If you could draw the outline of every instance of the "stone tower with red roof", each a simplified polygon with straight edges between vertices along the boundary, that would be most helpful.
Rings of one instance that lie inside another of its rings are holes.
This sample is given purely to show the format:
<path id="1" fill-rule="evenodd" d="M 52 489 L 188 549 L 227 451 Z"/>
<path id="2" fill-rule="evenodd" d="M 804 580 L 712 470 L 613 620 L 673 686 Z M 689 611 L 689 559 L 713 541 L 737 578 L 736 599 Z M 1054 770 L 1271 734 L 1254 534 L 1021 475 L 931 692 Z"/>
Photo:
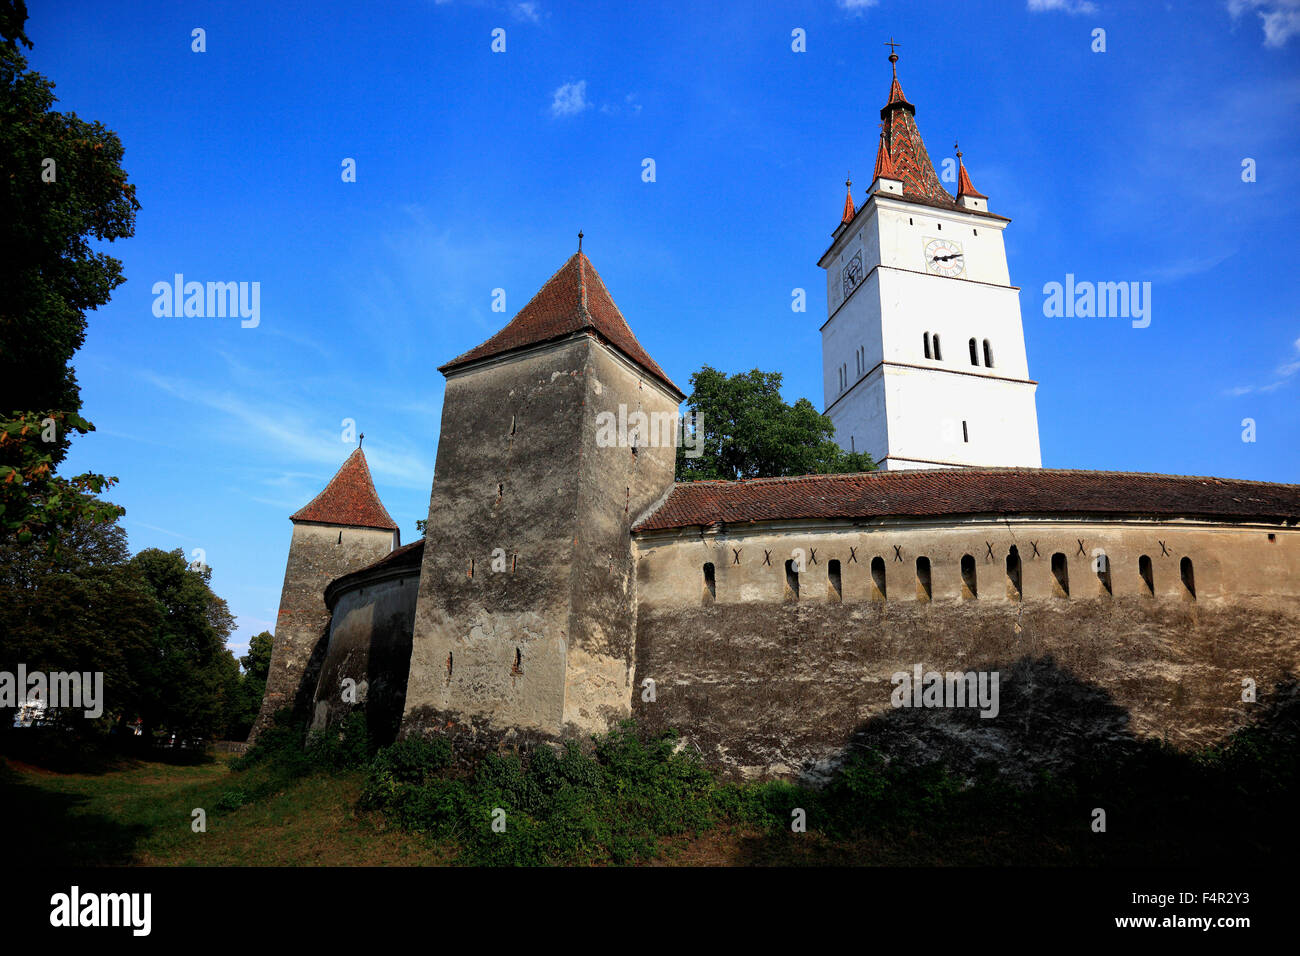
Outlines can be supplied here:
<path id="1" fill-rule="evenodd" d="M 277 712 L 286 706 L 302 717 L 309 716 L 330 625 L 330 614 L 323 597 L 326 586 L 335 579 L 366 566 L 383 557 L 400 543 L 399 529 L 377 495 L 363 450 L 355 449 L 326 486 L 311 502 L 290 517 L 293 530 L 276 625 L 271 663 L 262 709 L 250 735 L 251 743 Z"/>
<path id="2" fill-rule="evenodd" d="M 488 743 L 507 737 L 571 735 L 605 730 L 613 719 L 631 715 L 635 658 L 635 572 L 629 527 L 673 488 L 677 408 L 684 396 L 638 342 L 588 258 L 579 249 L 499 333 L 442 367 L 446 388 L 417 604 L 402 732 L 438 730 Z M 655 435 L 626 428 L 612 443 L 597 427 L 603 413 L 634 424 L 640 413 L 666 427 Z"/>

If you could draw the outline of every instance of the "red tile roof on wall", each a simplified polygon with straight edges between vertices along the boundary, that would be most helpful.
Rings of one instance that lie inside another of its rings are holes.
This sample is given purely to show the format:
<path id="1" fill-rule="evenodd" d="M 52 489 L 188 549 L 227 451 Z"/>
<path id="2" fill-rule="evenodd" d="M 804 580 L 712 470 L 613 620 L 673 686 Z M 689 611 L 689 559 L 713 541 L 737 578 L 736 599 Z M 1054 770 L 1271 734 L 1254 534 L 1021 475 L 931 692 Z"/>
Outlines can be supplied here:
<path id="1" fill-rule="evenodd" d="M 685 396 L 640 345 L 588 258 L 579 250 L 560 268 L 506 326 L 482 344 L 440 367 L 443 374 L 473 362 L 568 336 L 580 331 L 590 331 L 670 388 L 676 395 Z"/>
<path id="2" fill-rule="evenodd" d="M 701 526 L 799 519 L 855 519 L 893 516 L 922 517 L 959 515 L 1060 514 L 1116 515 L 1281 520 L 1300 520 L 1300 485 L 1138 473 L 1010 468 L 907 470 L 733 481 L 704 481 L 677 484 L 662 505 L 635 526 L 634 532 Z"/>
<path id="3" fill-rule="evenodd" d="M 382 504 L 375 489 L 363 450 L 359 446 L 347 459 L 323 490 L 304 507 L 291 516 L 290 520 L 397 531 L 397 526 Z"/>

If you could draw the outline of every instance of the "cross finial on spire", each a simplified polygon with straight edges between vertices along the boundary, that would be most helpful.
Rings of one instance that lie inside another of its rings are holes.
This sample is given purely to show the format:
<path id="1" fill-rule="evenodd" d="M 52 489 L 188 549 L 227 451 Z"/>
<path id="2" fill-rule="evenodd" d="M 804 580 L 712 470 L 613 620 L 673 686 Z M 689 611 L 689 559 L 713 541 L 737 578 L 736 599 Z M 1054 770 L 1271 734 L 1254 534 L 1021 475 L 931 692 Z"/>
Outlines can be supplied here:
<path id="1" fill-rule="evenodd" d="M 901 43 L 895 42 L 891 35 L 891 40 L 882 45 L 890 46 L 891 52 L 888 58 L 896 76 L 896 64 L 899 58 L 895 50 L 896 47 L 901 46 Z"/>
<path id="2" fill-rule="evenodd" d="M 578 234 L 578 251 L 581 252 L 582 248 L 583 232 L 580 230 Z"/>
<path id="3" fill-rule="evenodd" d="M 955 139 L 954 144 L 954 149 L 956 153 L 957 158 L 960 160 L 963 155 L 959 147 L 959 143 Z"/>

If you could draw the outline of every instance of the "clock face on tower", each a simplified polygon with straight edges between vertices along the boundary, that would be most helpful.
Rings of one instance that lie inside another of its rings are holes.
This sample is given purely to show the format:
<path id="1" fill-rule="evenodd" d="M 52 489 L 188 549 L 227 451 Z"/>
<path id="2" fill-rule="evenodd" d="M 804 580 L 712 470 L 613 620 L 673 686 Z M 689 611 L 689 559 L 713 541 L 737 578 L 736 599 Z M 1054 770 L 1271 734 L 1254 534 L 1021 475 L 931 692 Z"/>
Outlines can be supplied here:
<path id="1" fill-rule="evenodd" d="M 933 238 L 925 240 L 924 252 L 927 271 L 933 274 L 954 277 L 963 273 L 965 267 L 963 249 L 959 240 Z"/>
<path id="2" fill-rule="evenodd" d="M 845 266 L 842 272 L 843 296 L 847 299 L 861 281 L 862 277 L 862 264 L 861 253 L 856 253 Z"/>

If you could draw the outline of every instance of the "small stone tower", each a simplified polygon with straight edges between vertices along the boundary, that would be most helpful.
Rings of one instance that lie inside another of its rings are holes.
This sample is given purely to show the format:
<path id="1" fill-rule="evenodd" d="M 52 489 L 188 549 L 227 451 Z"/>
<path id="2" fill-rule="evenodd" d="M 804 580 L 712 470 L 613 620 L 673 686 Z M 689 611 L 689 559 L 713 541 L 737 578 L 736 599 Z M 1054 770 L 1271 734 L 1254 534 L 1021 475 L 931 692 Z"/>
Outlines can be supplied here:
<path id="1" fill-rule="evenodd" d="M 249 739 L 251 744 L 277 711 L 289 705 L 299 716 L 308 717 L 329 630 L 330 613 L 322 597 L 329 582 L 385 556 L 400 543 L 400 532 L 376 493 L 363 451 L 357 447 L 323 490 L 292 517 L 293 531 L 275 631 L 271 664 L 262 708 Z"/>
<path id="2" fill-rule="evenodd" d="M 611 720 L 630 715 L 635 657 L 635 579 L 630 536 L 631 523 L 673 488 L 677 410 L 684 396 L 639 344 L 581 247 L 498 334 L 441 368 L 447 380 L 413 636 L 413 646 L 402 733 L 444 730 L 475 746 L 490 746 L 504 738 L 572 736 L 606 728 Z"/>

